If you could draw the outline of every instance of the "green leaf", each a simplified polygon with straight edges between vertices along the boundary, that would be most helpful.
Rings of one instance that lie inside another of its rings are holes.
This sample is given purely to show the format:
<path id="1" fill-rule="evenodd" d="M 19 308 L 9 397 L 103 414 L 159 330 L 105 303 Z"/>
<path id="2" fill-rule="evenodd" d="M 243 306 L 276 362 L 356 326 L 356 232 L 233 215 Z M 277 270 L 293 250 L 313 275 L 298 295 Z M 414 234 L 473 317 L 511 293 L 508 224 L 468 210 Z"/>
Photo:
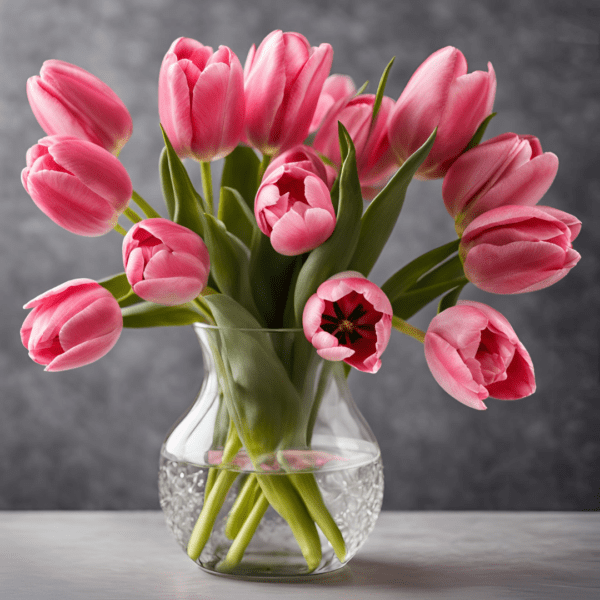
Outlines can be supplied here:
<path id="1" fill-rule="evenodd" d="M 119 300 L 127 295 L 131 292 L 131 288 L 125 272 L 117 274 L 98 281 L 99 284 L 110 292 L 116 300 Z"/>
<path id="2" fill-rule="evenodd" d="M 438 313 L 439 313 L 448 308 L 455 306 L 462 290 L 467 283 L 463 283 L 453 289 L 444 296 L 440 301 L 438 307 Z"/>
<path id="3" fill-rule="evenodd" d="M 493 112 L 481 123 L 474 135 L 461 154 L 477 146 L 481 141 L 483 137 L 488 125 L 491 120 L 497 113 Z"/>
<path id="4" fill-rule="evenodd" d="M 245 146 L 239 145 L 225 158 L 221 182 L 221 188 L 225 187 L 235 189 L 245 201 L 251 212 L 253 212 L 254 200 L 257 190 L 257 175 L 260 164 L 260 160 L 252 149 Z"/>
<path id="5" fill-rule="evenodd" d="M 215 331 L 219 336 L 217 343 L 222 365 L 227 382 L 225 398 L 230 416 L 251 459 L 257 462 L 263 454 L 293 447 L 303 447 L 307 416 L 298 393 L 271 344 L 270 338 L 253 316 L 233 299 L 223 294 L 215 294 L 205 297 L 219 329 Z"/>
<path id="6" fill-rule="evenodd" d="M 458 254 L 446 261 L 422 277 L 412 286 L 405 291 L 397 295 L 394 299 L 390 299 L 395 315 L 403 319 L 409 318 L 438 296 L 457 286 L 466 284 L 468 280 L 464 277 L 464 270 Z"/>
<path id="7" fill-rule="evenodd" d="M 347 137 L 349 138 L 349 135 L 347 136 L 347 132 L 343 124 L 338 120 L 338 133 L 340 149 L 341 163 L 343 164 L 346 159 L 348 152 L 348 142 L 346 138 Z"/>
<path id="8" fill-rule="evenodd" d="M 166 306 L 144 301 L 144 302 L 122 309 L 123 321 L 123 326 L 129 328 L 139 328 L 189 325 L 196 322 L 207 323 L 206 319 L 194 308 L 193 304 L 189 303 L 178 306 Z"/>
<path id="9" fill-rule="evenodd" d="M 368 79 L 356 92 L 354 96 L 354 97 L 358 96 L 364 92 L 367 87 L 369 83 Z"/>
<path id="10" fill-rule="evenodd" d="M 228 230 L 237 237 L 250 249 L 254 232 L 257 228 L 258 229 L 255 218 L 241 194 L 235 189 L 228 187 L 222 187 L 220 191 L 220 197 L 218 211 L 218 219 L 223 222 Z"/>
<path id="11" fill-rule="evenodd" d="M 301 327 L 301 319 L 304 306 L 311 295 L 315 292 L 319 285 L 334 274 L 346 270 L 358 242 L 360 232 L 363 203 L 356 163 L 356 153 L 352 140 L 344 127 L 340 122 L 340 141 L 343 137 L 348 149 L 347 155 L 342 165 L 339 180 L 339 203 L 336 224 L 333 234 L 320 246 L 311 251 L 299 274 L 294 293 L 294 308 L 296 324 Z"/>
<path id="12" fill-rule="evenodd" d="M 162 191 L 170 220 L 174 220 L 175 212 L 175 199 L 169 165 L 169 157 L 167 148 L 165 146 L 161 153 L 159 161 L 159 171 Z"/>
<path id="13" fill-rule="evenodd" d="M 250 263 L 250 279 L 252 287 L 253 296 L 260 314 L 264 317 L 267 327 L 282 328 L 285 308 L 291 286 L 292 278 L 297 264 L 302 262 L 300 256 L 287 256 L 277 253 L 273 248 L 269 237 L 256 228 L 251 248 L 252 248 Z"/>
<path id="14" fill-rule="evenodd" d="M 161 175 L 164 194 L 167 187 L 165 198 L 170 216 L 173 221 L 186 227 L 203 237 L 204 227 L 202 215 L 198 206 L 204 207 L 204 203 L 200 196 L 195 189 L 183 164 L 175 152 L 166 134 L 161 126 L 164 138 L 168 169 L 172 193 L 172 199 L 168 201 L 168 183 L 163 165 L 161 165 Z M 173 202 L 172 216 L 169 202 Z"/>
<path id="15" fill-rule="evenodd" d="M 205 213 L 204 217 L 205 229 L 205 242 L 209 251 L 211 262 L 211 273 L 220 291 L 234 299 L 252 313 L 255 317 L 260 319 L 259 314 L 253 299 L 249 275 L 249 254 L 247 249 L 241 241 L 227 230 L 223 223 L 211 215 Z"/>
<path id="16" fill-rule="evenodd" d="M 429 272 L 418 280 L 408 291 L 410 291 L 440 283 L 455 279 L 465 279 L 463 266 L 459 256 L 456 255 Z"/>
<path id="17" fill-rule="evenodd" d="M 418 279 L 424 275 L 455 252 L 457 251 L 460 241 L 461 240 L 457 239 L 432 250 L 420 256 L 409 263 L 398 271 L 383 284 L 381 288 L 391 301 L 395 299 L 399 294 L 408 289 L 418 281 Z"/>
<path id="18" fill-rule="evenodd" d="M 395 300 L 391 302 L 394 314 L 402 319 L 406 320 L 415 314 L 430 302 L 445 292 L 453 288 L 466 283 L 465 277 L 445 281 L 427 286 L 406 291 L 399 295 Z"/>
<path id="19" fill-rule="evenodd" d="M 376 95 L 376 97 L 373 108 L 372 119 L 372 127 L 375 122 L 381 105 L 385 90 L 386 85 L 390 70 L 395 60 L 395 57 L 393 57 L 388 64 L 385 69 L 380 80 Z"/>
<path id="20" fill-rule="evenodd" d="M 435 140 L 437 127 L 425 143 L 407 159 L 381 192 L 370 203 L 361 219 L 360 236 L 348 269 L 360 272 L 367 277 L 380 255 L 392 232 L 401 211 L 408 186 L 417 170 L 426 158 Z"/>

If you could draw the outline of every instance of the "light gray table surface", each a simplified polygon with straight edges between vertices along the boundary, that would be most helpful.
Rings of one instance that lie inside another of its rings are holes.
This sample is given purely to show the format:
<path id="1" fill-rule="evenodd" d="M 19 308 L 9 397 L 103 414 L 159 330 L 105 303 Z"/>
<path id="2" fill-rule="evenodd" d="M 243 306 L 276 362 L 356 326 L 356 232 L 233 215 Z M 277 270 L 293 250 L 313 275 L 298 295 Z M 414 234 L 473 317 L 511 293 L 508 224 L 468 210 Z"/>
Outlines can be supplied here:
<path id="1" fill-rule="evenodd" d="M 121 512 L 5 512 L 0 512 L 0 599 L 5 600 L 118 600 L 141 599 L 196 600 L 311 599 L 369 600 L 388 599 L 541 599 L 545 600 L 600 599 L 600 513 L 423 512 L 383 512 L 371 536 L 350 564 L 336 572 L 299 581 L 252 582 L 209 575 L 193 564 L 172 538 L 159 511 Z"/>

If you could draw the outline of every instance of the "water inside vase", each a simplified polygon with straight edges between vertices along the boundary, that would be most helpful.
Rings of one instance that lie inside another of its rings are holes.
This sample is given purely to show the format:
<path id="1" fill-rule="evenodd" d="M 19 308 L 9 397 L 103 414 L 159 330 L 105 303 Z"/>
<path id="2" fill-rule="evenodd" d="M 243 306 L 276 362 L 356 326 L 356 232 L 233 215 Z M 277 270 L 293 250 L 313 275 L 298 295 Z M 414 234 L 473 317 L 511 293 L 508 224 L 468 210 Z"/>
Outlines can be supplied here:
<path id="1" fill-rule="evenodd" d="M 312 463 L 321 465 L 310 469 L 316 480 L 326 506 L 340 529 L 346 545 L 346 562 L 354 556 L 372 530 L 380 511 L 383 497 L 383 467 L 379 450 L 376 446 L 348 444 L 345 448 L 338 439 L 335 447 L 324 444 L 313 444 Z M 159 468 L 159 498 L 168 525 L 184 552 L 204 501 L 204 492 L 209 468 L 208 464 L 198 465 L 169 455 L 162 450 Z M 284 575 L 297 575 L 306 571 L 306 564 L 288 524 L 273 508 L 269 507 L 245 553 L 236 574 L 255 576 Z M 219 561 L 225 558 L 231 542 L 225 534 L 227 517 L 242 486 L 252 469 L 238 468 L 239 475 L 229 492 L 215 524 L 211 537 L 198 560 L 198 565 L 213 572 Z M 319 531 L 323 558 L 315 573 L 331 571 L 342 566 L 325 536 Z M 272 471 L 268 476 L 277 477 L 284 475 L 285 471 L 278 469 Z M 239 466 L 245 467 L 243 459 Z M 306 457 L 300 457 L 301 464 Z"/>

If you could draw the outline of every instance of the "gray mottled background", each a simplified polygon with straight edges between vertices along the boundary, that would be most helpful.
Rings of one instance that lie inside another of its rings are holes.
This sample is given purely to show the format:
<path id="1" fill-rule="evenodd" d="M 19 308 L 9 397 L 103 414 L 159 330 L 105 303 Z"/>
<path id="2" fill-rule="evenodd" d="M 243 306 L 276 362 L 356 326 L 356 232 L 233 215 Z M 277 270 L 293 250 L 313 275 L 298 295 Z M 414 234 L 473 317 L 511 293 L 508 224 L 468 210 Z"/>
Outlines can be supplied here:
<path id="1" fill-rule="evenodd" d="M 28 0 L 0 2 L 0 218 L 2 338 L 0 353 L 0 509 L 134 509 L 158 507 L 156 475 L 159 448 L 167 430 L 193 399 L 202 379 L 201 355 L 191 328 L 124 331 L 117 346 L 103 360 L 78 370 L 50 375 L 29 359 L 18 338 L 26 301 L 48 289 L 75 277 L 100 278 L 121 270 L 119 234 L 89 239 L 74 236 L 56 226 L 38 210 L 21 187 L 20 176 L 27 148 L 43 135 L 27 105 L 24 82 L 50 57 L 76 63 L 103 79 L 122 97 L 134 119 L 134 135 L 120 155 L 138 192 L 162 209 L 156 166 L 162 143 L 158 127 L 156 86 L 160 63 L 171 42 L 179 36 L 193 37 L 210 46 L 229 45 L 244 61 L 248 48 L 275 28 L 303 32 L 315 46 L 327 40 L 335 49 L 333 72 L 350 74 L 358 85 L 369 78 L 372 92 L 381 72 L 393 54 L 397 57 L 388 85 L 388 94 L 397 98 L 414 69 L 433 51 L 454 44 L 466 54 L 470 70 L 485 69 L 489 59 L 498 73 L 497 115 L 488 131 L 488 138 L 506 131 L 534 134 L 561 159 L 558 177 L 543 202 L 577 215 L 585 225 L 575 245 L 584 258 L 568 277 L 547 290 L 514 297 L 491 296 L 468 286 L 464 297 L 488 303 L 507 316 L 533 358 L 539 384 L 535 396 L 513 403 L 490 400 L 487 412 L 472 411 L 445 394 L 430 376 L 420 346 L 409 338 L 394 334 L 378 375 L 351 374 L 355 399 L 381 443 L 386 473 L 385 509 L 439 509 L 600 510 L 600 428 L 598 350 L 600 187 L 599 171 L 600 61 L 598 2 L 463 0 L 305 2 L 253 0 L 102 0 L 95 2 Z M 402 217 L 372 278 L 378 285 L 408 260 L 453 238 L 453 224 L 443 207 L 440 182 L 413 182 Z M 425 329 L 436 307 L 430 306 L 413 320 Z"/>

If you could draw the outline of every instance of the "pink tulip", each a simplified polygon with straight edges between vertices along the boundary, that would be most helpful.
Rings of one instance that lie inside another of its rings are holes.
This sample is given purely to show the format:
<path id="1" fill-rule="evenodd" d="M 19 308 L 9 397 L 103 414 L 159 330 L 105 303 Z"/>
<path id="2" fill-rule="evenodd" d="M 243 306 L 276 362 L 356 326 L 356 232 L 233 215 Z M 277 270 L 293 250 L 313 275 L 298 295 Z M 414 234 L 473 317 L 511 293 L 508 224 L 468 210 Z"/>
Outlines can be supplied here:
<path id="1" fill-rule="evenodd" d="M 298 33 L 285 33 L 277 29 L 267 36 L 257 49 L 251 48 L 244 68 L 246 103 L 246 135 L 248 142 L 264 154 L 271 155 L 284 151 L 304 141 L 308 134 L 323 85 L 331 67 L 333 51 L 329 44 L 321 44 L 318 48 L 312 47 L 304 36 Z"/>
<path id="2" fill-rule="evenodd" d="M 369 94 L 354 97 L 333 105 L 324 118 L 313 144 L 314 148 L 329 159 L 339 170 L 341 161 L 339 143 L 338 120 L 346 127 L 355 145 L 358 174 L 364 199 L 371 200 L 398 168 L 388 140 L 386 124 L 394 103 L 391 98 L 384 96 L 374 126 L 371 126 L 373 107 L 376 95 Z"/>
<path id="3" fill-rule="evenodd" d="M 38 207 L 53 221 L 70 232 L 85 236 L 97 236 L 105 234 L 115 226 L 119 215 L 125 210 L 132 195 L 132 185 L 128 173 L 119 160 L 105 149 L 91 142 L 70 137 L 57 135 L 43 138 L 26 152 L 27 167 L 22 170 L 22 183 Z"/>
<path id="4" fill-rule="evenodd" d="M 549 286 L 563 278 L 577 263 L 581 257 L 572 247 L 572 241 L 578 236 L 582 223 L 575 217 L 557 209 L 543 206 L 512 206 L 508 205 L 489 210 L 473 220 L 463 233 L 459 248 L 459 255 L 463 263 L 465 275 L 473 284 L 485 291 L 498 294 L 509 294 L 535 291 Z"/>
<path id="5" fill-rule="evenodd" d="M 263 176 L 264 180 L 274 171 L 281 166 L 287 164 L 293 165 L 310 172 L 317 176 L 324 181 L 330 190 L 337 176 L 336 171 L 330 166 L 325 164 L 321 159 L 316 151 L 312 147 L 304 145 L 298 145 L 276 156 L 270 163 Z"/>
<path id="6" fill-rule="evenodd" d="M 412 76 L 393 109 L 388 125 L 390 144 L 401 164 L 424 143 L 436 127 L 438 127 L 436 139 L 428 156 L 417 172 L 418 179 L 434 179 L 443 177 L 452 163 L 456 160 L 467 145 L 484 119 L 491 114 L 496 92 L 496 78 L 492 65 L 488 62 L 488 72 L 476 71 L 467 75 L 467 65 L 464 55 L 457 49 L 449 46 L 436 51 L 421 64 Z"/>
<path id="7" fill-rule="evenodd" d="M 207 284 L 210 266 L 209 254 L 204 241 L 194 232 L 183 226 L 163 218 L 150 218 L 137 223 L 129 230 L 123 241 L 123 260 L 127 278 L 135 294 L 147 301 L 169 306 L 179 305 L 190 301 L 200 294 Z"/>
<path id="8" fill-rule="evenodd" d="M 382 290 L 357 272 L 347 271 L 338 274 L 321 284 L 305 305 L 302 321 L 305 335 L 320 356 L 328 360 L 337 361 L 341 360 L 361 371 L 375 373 L 382 367 L 380 357 L 388 344 L 390 336 L 393 311 L 390 301 Z"/>
<path id="9" fill-rule="evenodd" d="M 486 410 L 483 400 L 490 396 L 502 400 L 516 400 L 533 394 L 536 388 L 533 365 L 529 355 L 508 321 L 501 313 L 482 303 L 473 301 L 459 301 L 456 306 L 446 309 L 433 318 L 425 335 L 424 344 L 425 357 L 434 378 L 446 392 L 462 403 L 478 410 Z"/>
<path id="10" fill-rule="evenodd" d="M 468 224 L 479 215 L 494 208 L 508 204 L 532 206 L 539 201 L 549 188 L 555 177 L 558 167 L 558 159 L 554 153 L 543 153 L 539 140 L 532 136 L 522 136 L 512 133 L 505 133 L 479 145 L 460 156 L 449 169 L 444 179 L 442 190 L 445 206 L 451 216 L 455 219 L 457 232 L 461 235 Z"/>
<path id="11" fill-rule="evenodd" d="M 90 73 L 75 65 L 57 60 L 48 60 L 43 63 L 39 76 L 30 77 L 27 82 L 27 96 L 33 112 L 42 129 L 49 135 L 67 135 L 92 142 L 117 155 L 131 136 L 133 127 L 130 114 L 122 101 L 109 86 Z"/>
<path id="12" fill-rule="evenodd" d="M 226 156 L 238 145 L 243 131 L 245 108 L 243 70 L 238 58 L 227 46 L 221 46 L 214 54 L 211 47 L 205 46 L 193 39 L 181 37 L 174 41 L 163 59 L 159 76 L 159 114 L 162 125 L 177 154 L 182 157 L 192 157 L 199 161 L 213 161 Z"/>
<path id="13" fill-rule="evenodd" d="M 278 253 L 289 256 L 298 255 L 313 249 L 320 245 L 329 238 L 335 228 L 336 218 L 329 191 L 324 181 L 316 175 L 293 164 L 284 164 L 273 171 L 263 179 L 256 196 L 254 206 L 255 215 L 259 229 L 270 238 L 272 246 Z"/>
<path id="14" fill-rule="evenodd" d="M 123 322 L 120 307 L 114 297 L 104 288 L 91 279 L 75 279 L 62 284 L 38 296 L 25 305 L 25 309 L 33 309 L 26 318 L 21 329 L 21 339 L 24 346 L 28 349 L 30 358 L 39 364 L 46 365 L 45 371 L 59 371 L 79 367 L 94 362 L 110 351 L 117 341 L 122 330 Z"/>
<path id="15" fill-rule="evenodd" d="M 336 103 L 340 103 L 351 99 L 356 94 L 356 89 L 353 81 L 349 76 L 343 75 L 335 74 L 330 76 L 325 80 L 309 130 L 310 133 L 318 130 L 326 114 Z"/>

